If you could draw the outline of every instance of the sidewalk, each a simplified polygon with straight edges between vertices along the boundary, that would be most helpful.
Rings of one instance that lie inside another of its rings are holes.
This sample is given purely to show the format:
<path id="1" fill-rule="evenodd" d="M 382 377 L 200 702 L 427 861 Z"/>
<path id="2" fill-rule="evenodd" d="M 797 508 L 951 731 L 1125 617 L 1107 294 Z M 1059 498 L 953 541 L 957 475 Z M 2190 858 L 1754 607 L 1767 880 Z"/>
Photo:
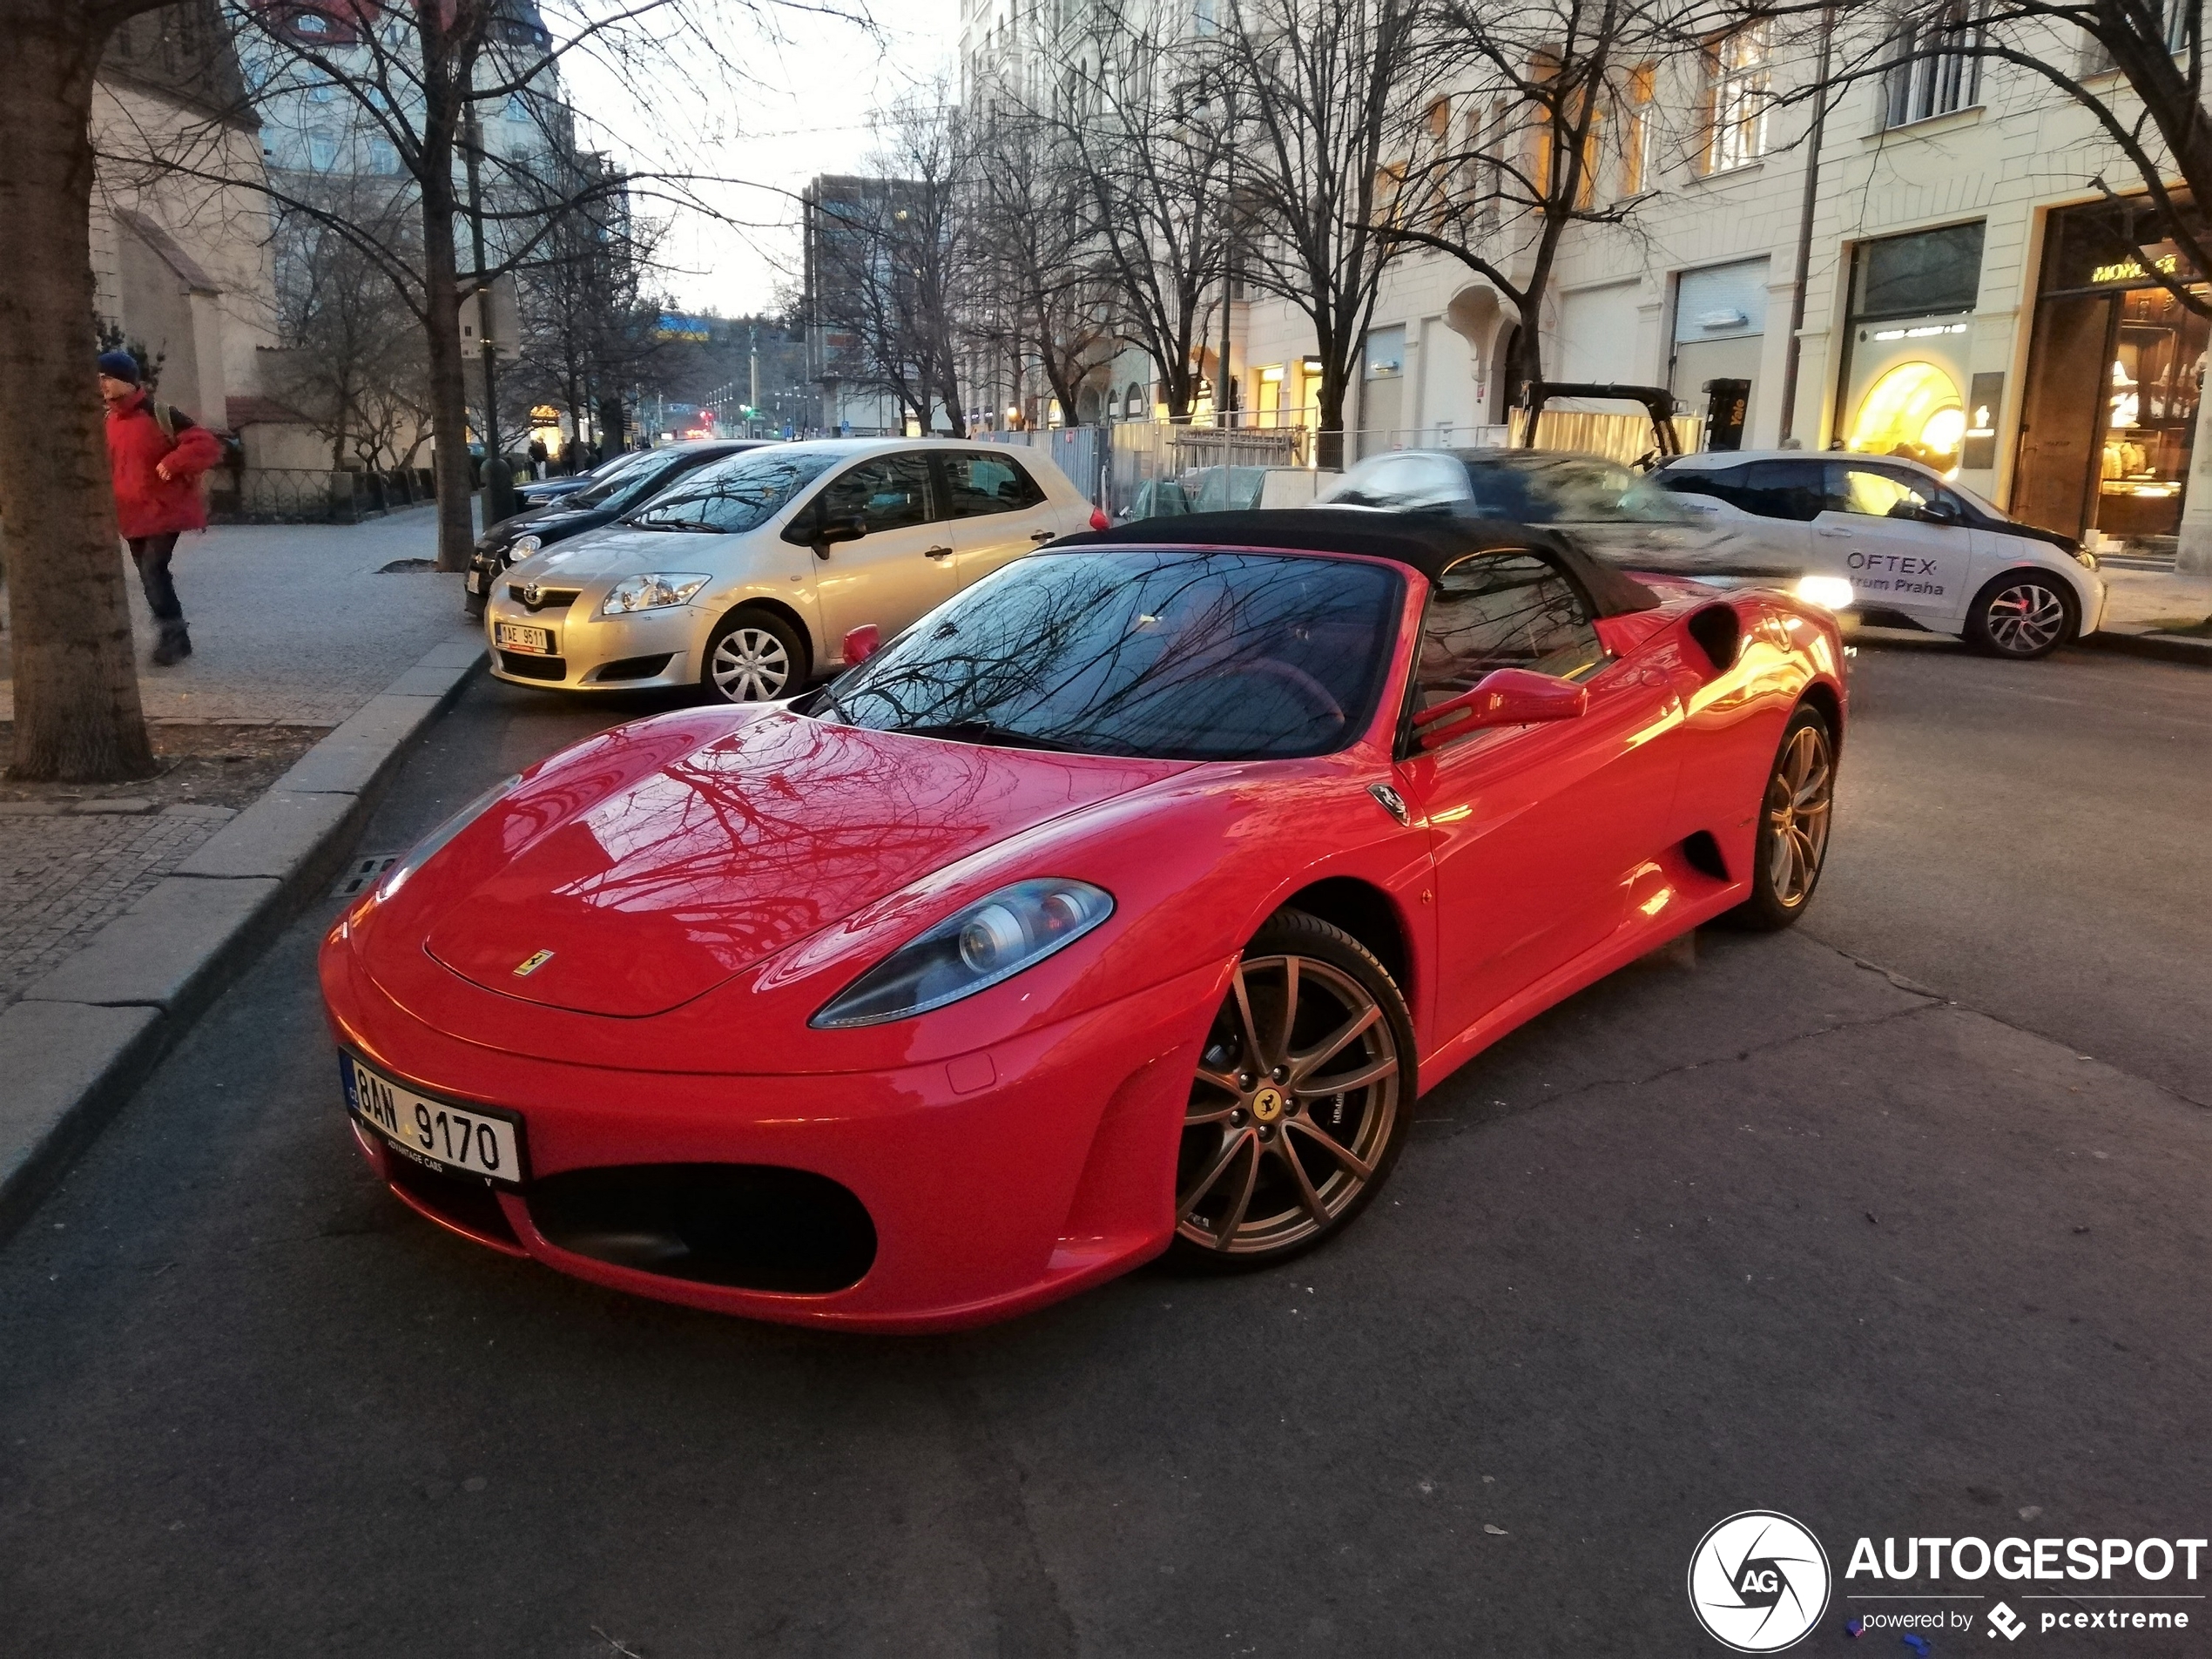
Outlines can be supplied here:
<path id="1" fill-rule="evenodd" d="M 2093 647 L 2178 661 L 2212 664 L 2212 637 L 2208 637 L 2207 619 L 2212 617 L 2212 577 L 2106 565 L 2099 570 L 2108 591 L 2102 631 L 2082 642 Z"/>
<path id="2" fill-rule="evenodd" d="M 462 619 L 461 577 L 423 571 L 379 575 L 388 563 L 435 556 L 435 512 L 419 508 L 356 526 L 227 526 L 183 538 L 173 565 L 196 647 L 186 662 L 164 670 L 145 662 L 154 633 L 134 578 L 130 586 L 142 696 L 163 772 L 151 781 L 113 786 L 0 785 L 0 1008 L 5 1008 L 152 891 L 315 745 L 438 645 L 476 637 Z M 13 718 L 8 635 L 0 631 L 0 723 Z"/>
<path id="3" fill-rule="evenodd" d="M 435 509 L 426 504 L 357 525 L 223 526 L 182 537 L 172 564 L 196 653 L 173 668 L 156 668 L 145 660 L 155 635 L 133 572 L 125 571 L 138 651 L 141 698 L 149 721 L 336 725 L 461 623 L 462 577 L 432 573 L 377 575 L 388 563 L 435 556 Z M 0 633 L 0 722 L 13 719 L 13 691 L 6 633 Z"/>

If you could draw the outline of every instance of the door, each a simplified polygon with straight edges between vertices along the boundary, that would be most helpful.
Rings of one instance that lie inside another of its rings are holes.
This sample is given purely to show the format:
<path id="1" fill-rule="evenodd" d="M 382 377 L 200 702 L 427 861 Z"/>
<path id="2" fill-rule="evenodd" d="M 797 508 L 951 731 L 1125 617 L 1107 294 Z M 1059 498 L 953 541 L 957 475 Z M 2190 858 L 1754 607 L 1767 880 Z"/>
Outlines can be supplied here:
<path id="1" fill-rule="evenodd" d="M 936 452 L 935 457 L 946 503 L 957 587 L 963 588 L 1062 533 L 1059 513 L 1025 469 L 1010 454 L 981 451 Z"/>
<path id="2" fill-rule="evenodd" d="M 1587 600 L 1565 573 L 1534 553 L 1492 552 L 1465 559 L 1444 572 L 1429 600 L 1416 669 L 1416 695 L 1424 707 L 1459 694 L 1499 667 L 1515 667 L 1578 680 L 1589 686 L 1589 709 L 1581 718 L 1480 732 L 1400 764 L 1401 788 L 1429 824 L 1435 871 L 1440 972 L 1435 1003 L 1437 1033 L 1448 1038 L 1604 940 L 1624 921 L 1630 873 L 1663 844 L 1679 760 L 1676 744 L 1664 740 L 1682 722 L 1679 697 L 1663 668 L 1638 656 L 1609 660 L 1598 639 Z"/>
<path id="3" fill-rule="evenodd" d="M 956 591 L 951 529 L 936 506 L 927 452 L 913 451 L 874 456 L 857 463 L 829 482 L 817 499 L 823 523 L 859 521 L 866 532 L 858 539 L 829 544 L 815 569 L 816 596 L 824 620 L 826 641 L 833 653 L 849 630 L 873 623 L 887 640 Z"/>
<path id="4" fill-rule="evenodd" d="M 1931 480 L 1904 469 L 1855 461 L 1831 461 L 1826 504 L 1812 525 L 1817 565 L 1851 580 L 1858 605 L 1892 609 L 1933 621 L 1952 622 L 1962 614 L 1969 595 L 1973 543 L 1961 503 Z"/>

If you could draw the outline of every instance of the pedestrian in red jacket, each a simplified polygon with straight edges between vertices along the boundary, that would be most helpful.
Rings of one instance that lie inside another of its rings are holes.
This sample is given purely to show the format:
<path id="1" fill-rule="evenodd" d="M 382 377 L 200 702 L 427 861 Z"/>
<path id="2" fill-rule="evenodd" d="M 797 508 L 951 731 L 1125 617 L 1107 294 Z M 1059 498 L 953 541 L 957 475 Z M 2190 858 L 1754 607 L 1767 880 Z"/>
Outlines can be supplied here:
<path id="1" fill-rule="evenodd" d="M 206 516 L 199 489 L 199 476 L 221 460 L 222 448 L 214 435 L 175 409 L 154 404 L 141 388 L 138 364 L 129 352 L 110 351 L 98 358 L 100 391 L 106 406 L 105 429 L 119 530 L 128 544 L 160 634 L 151 658 L 158 665 L 169 665 L 191 654 L 192 644 L 169 568 L 179 533 L 206 527 Z"/>

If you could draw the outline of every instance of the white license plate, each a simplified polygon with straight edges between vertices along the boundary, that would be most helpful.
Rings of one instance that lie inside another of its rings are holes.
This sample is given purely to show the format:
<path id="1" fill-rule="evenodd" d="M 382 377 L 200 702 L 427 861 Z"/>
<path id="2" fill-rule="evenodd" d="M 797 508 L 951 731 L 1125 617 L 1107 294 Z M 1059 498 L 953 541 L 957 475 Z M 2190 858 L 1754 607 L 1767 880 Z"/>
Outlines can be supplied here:
<path id="1" fill-rule="evenodd" d="M 520 1118 L 473 1106 L 465 1107 L 426 1096 L 384 1077 L 341 1052 L 341 1069 L 347 1109 L 395 1150 L 422 1164 L 450 1173 L 462 1173 L 516 1186 L 525 1181 Z"/>
<path id="2" fill-rule="evenodd" d="M 467 575 L 465 580 L 466 590 L 471 596 L 482 592 L 482 577 L 481 573 L 472 570 Z"/>
<path id="3" fill-rule="evenodd" d="M 496 643 L 500 648 L 524 653 L 551 656 L 554 652 L 553 633 L 548 629 L 501 621 L 496 626 Z"/>

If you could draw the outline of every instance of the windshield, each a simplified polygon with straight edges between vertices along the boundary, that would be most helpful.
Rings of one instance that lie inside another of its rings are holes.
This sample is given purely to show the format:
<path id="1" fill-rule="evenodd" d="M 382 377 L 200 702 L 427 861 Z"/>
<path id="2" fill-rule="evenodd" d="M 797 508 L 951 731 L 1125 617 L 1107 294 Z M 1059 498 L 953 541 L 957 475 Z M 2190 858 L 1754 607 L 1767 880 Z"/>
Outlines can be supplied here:
<path id="1" fill-rule="evenodd" d="M 670 476 L 679 463 L 648 452 L 636 452 L 611 466 L 609 471 L 556 503 L 561 510 L 589 510 L 610 504 L 617 506 L 644 498 L 652 488 Z"/>
<path id="2" fill-rule="evenodd" d="M 1527 523 L 1636 523 L 1680 524 L 1689 521 L 1691 516 L 1651 480 L 1615 462 L 1590 456 L 1555 455 L 1525 462 L 1469 462 L 1468 473 L 1479 511 L 1485 516 Z"/>
<path id="3" fill-rule="evenodd" d="M 806 486 L 840 457 L 834 450 L 781 446 L 750 451 L 698 469 L 625 521 L 641 528 L 732 533 L 753 529 L 772 518 Z"/>
<path id="4" fill-rule="evenodd" d="M 1109 755 L 1203 760 L 1295 757 L 1332 752 L 1366 729 L 1386 666 L 1400 589 L 1398 574 L 1383 565 L 1323 557 L 1191 550 L 1137 550 L 1030 555 L 947 604 L 831 687 L 815 712 L 867 728 Z"/>

